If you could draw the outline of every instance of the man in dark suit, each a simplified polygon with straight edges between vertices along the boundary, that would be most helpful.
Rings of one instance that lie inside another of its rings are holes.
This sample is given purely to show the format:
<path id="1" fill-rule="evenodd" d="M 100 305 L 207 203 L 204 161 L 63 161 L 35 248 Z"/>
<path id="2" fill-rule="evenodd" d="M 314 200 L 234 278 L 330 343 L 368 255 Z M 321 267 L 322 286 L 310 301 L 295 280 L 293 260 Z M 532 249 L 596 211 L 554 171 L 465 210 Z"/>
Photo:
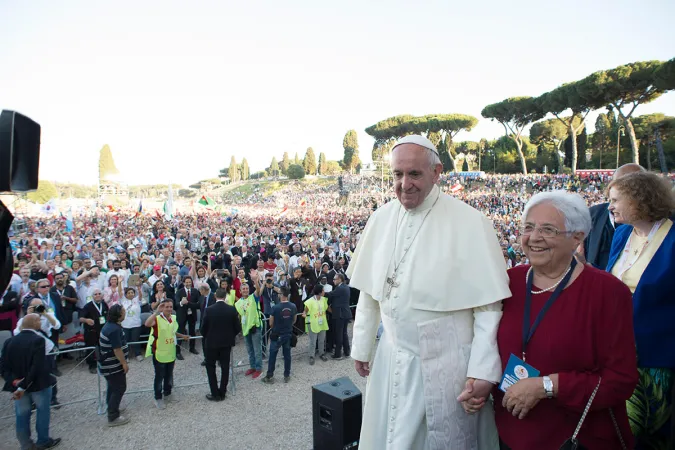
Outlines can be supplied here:
<path id="1" fill-rule="evenodd" d="M 200 295 L 198 290 L 194 288 L 192 278 L 190 276 L 183 278 L 183 287 L 177 291 L 174 301 L 178 324 L 178 332 L 186 335 L 186 324 L 189 329 L 189 335 L 192 337 L 196 336 L 196 322 L 197 314 L 200 304 Z M 196 342 L 193 338 L 189 342 L 189 352 L 195 354 L 199 354 L 195 347 Z M 180 353 L 179 347 L 176 352 Z"/>
<path id="2" fill-rule="evenodd" d="M 36 426 L 37 438 L 37 448 L 46 449 L 56 447 L 62 439 L 53 439 L 49 437 L 51 386 L 50 368 L 46 358 L 45 339 L 39 332 L 41 324 L 39 314 L 29 314 L 23 318 L 22 331 L 14 337 L 5 342 L 2 352 L 2 360 L 0 365 L 5 383 L 3 390 L 13 392 L 12 396 L 15 401 L 16 421 L 16 433 L 22 449 L 36 448 L 31 438 L 30 424 L 31 418 L 31 403 L 35 404 L 37 417 Z"/>
<path id="3" fill-rule="evenodd" d="M 577 256 L 581 260 L 591 264 L 595 267 L 605 271 L 608 262 L 611 245 L 616 227 L 616 225 L 608 209 L 609 203 L 603 203 L 589 207 L 589 211 L 591 215 L 592 223 L 591 230 L 585 240 L 582 248 L 578 249 Z M 613 179 L 617 179 L 630 173 L 646 171 L 643 167 L 634 163 L 630 163 L 622 166 L 617 169 L 613 175 Z"/>
<path id="4" fill-rule="evenodd" d="M 226 391 L 229 380 L 230 355 L 231 349 L 235 344 L 235 337 L 242 329 L 236 309 L 225 302 L 227 292 L 223 289 L 218 289 L 215 294 L 216 303 L 206 309 L 201 326 L 201 333 L 205 338 L 206 369 L 211 393 L 205 396 L 210 401 L 222 401 L 226 396 Z M 220 386 L 218 386 L 216 371 L 216 360 L 221 364 L 221 377 Z"/>
<path id="5" fill-rule="evenodd" d="M 344 357 L 350 357 L 350 347 L 347 326 L 352 317 L 351 310 L 349 307 L 350 298 L 351 294 L 349 286 L 345 284 L 345 276 L 338 272 L 334 278 L 335 289 L 327 295 L 330 310 L 332 314 L 333 337 L 335 346 L 335 352 L 331 359 L 339 360 L 343 359 L 342 352 L 344 349 Z"/>
<path id="6" fill-rule="evenodd" d="M 200 313 L 201 317 L 200 322 L 200 331 L 201 329 L 201 324 L 204 320 L 206 308 L 212 306 L 216 301 L 214 293 L 216 289 L 211 290 L 210 285 L 201 283 L 198 288 L 200 295 L 199 304 L 200 302 Z M 206 348 L 205 342 L 205 338 L 206 337 L 202 336 L 202 348 L 204 356 L 201 366 L 206 366 L 205 348 Z"/>
<path id="7" fill-rule="evenodd" d="M 66 275 L 65 271 L 54 275 L 55 284 L 50 289 L 49 294 L 55 302 L 61 305 L 62 310 L 63 320 L 60 319 L 63 326 L 72 323 L 72 317 L 78 300 L 75 289 L 69 284 L 67 284 Z"/>

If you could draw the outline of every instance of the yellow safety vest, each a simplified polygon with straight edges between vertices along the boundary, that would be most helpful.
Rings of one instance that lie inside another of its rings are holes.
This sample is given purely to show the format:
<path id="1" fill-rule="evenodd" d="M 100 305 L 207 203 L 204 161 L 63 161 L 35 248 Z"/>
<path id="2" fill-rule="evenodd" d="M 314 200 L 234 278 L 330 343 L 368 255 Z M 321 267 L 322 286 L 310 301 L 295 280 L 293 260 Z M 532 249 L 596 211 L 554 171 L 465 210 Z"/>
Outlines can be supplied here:
<path id="1" fill-rule="evenodd" d="M 226 303 L 230 305 L 230 306 L 234 306 L 236 299 L 236 294 L 234 290 L 235 289 L 232 289 L 227 296 L 226 300 L 225 298 Z"/>
<path id="2" fill-rule="evenodd" d="M 163 316 L 156 316 L 157 337 L 155 337 L 155 327 L 152 328 L 148 343 L 146 350 L 146 357 L 150 357 L 153 353 L 153 347 L 155 350 L 154 355 L 158 362 L 163 363 L 169 363 L 176 360 L 176 334 L 178 327 L 176 316 L 172 314 L 170 323 Z"/>
<path id="3" fill-rule="evenodd" d="M 326 297 L 321 298 L 321 300 L 318 300 L 314 297 L 312 297 L 304 302 L 305 305 L 308 310 L 305 327 L 305 331 L 308 331 L 308 322 L 312 333 L 318 333 L 325 330 L 328 330 L 329 327 L 327 322 L 326 313 L 328 306 Z"/>
<path id="4" fill-rule="evenodd" d="M 261 319 L 259 313 L 255 297 L 252 293 L 248 298 L 241 298 L 235 303 L 235 307 L 241 318 L 242 326 L 242 332 L 243 336 L 247 336 L 252 327 L 261 327 Z"/>

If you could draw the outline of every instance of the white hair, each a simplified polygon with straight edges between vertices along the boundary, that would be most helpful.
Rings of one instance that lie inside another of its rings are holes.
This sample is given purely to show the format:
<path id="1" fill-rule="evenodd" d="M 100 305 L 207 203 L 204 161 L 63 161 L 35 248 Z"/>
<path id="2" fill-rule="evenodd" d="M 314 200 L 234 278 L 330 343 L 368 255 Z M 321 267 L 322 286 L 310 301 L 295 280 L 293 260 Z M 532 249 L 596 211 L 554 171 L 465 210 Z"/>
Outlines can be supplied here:
<path id="1" fill-rule="evenodd" d="M 525 222 L 527 218 L 529 211 L 534 207 L 541 204 L 550 204 L 564 216 L 565 222 L 565 231 L 572 232 L 583 232 L 585 237 L 589 234 L 592 224 L 590 213 L 586 203 L 580 195 L 560 190 L 545 192 L 539 193 L 533 196 L 526 205 L 522 214 L 521 222 Z"/>

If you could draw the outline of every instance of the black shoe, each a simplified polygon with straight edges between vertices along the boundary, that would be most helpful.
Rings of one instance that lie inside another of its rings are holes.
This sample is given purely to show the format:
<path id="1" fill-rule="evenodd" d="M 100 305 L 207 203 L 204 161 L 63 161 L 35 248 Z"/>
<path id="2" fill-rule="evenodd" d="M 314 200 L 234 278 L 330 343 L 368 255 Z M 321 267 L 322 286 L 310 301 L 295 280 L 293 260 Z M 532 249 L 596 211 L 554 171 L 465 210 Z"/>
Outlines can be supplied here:
<path id="1" fill-rule="evenodd" d="M 263 383 L 272 384 L 274 383 L 274 378 L 271 376 L 266 376 L 262 378 L 262 381 Z"/>
<path id="2" fill-rule="evenodd" d="M 201 364 L 201 366 L 206 366 L 206 361 L 202 361 Z"/>
<path id="3" fill-rule="evenodd" d="M 95 367 L 89 367 L 89 372 L 92 374 L 97 374 L 97 368 Z"/>
<path id="4" fill-rule="evenodd" d="M 225 400 L 225 399 L 227 396 L 227 392 L 225 391 L 220 391 L 220 396 L 221 400 Z"/>
<path id="5" fill-rule="evenodd" d="M 61 404 L 58 402 L 59 401 L 55 399 L 50 402 L 52 403 L 50 403 L 53 408 L 57 410 L 61 408 Z"/>
<path id="6" fill-rule="evenodd" d="M 343 360 L 344 358 L 343 356 L 339 356 L 333 355 L 332 354 L 331 359 L 336 360 Z"/>
<path id="7" fill-rule="evenodd" d="M 206 394 L 206 399 L 210 401 L 219 402 L 217 401 L 222 401 L 222 398 L 219 396 L 215 396 L 211 394 Z"/>
<path id="8" fill-rule="evenodd" d="M 181 353 L 177 353 L 176 358 L 177 359 L 182 361 L 183 359 L 184 361 L 184 358 Z"/>
<path id="9" fill-rule="evenodd" d="M 192 348 L 188 351 L 191 353 L 197 355 L 199 355 L 199 353 L 196 349 Z"/>
<path id="10" fill-rule="evenodd" d="M 61 438 L 55 438 L 57 439 L 50 438 L 50 439 L 46 444 L 37 446 L 35 447 L 39 450 L 43 450 L 50 449 L 57 447 L 61 442 Z"/>

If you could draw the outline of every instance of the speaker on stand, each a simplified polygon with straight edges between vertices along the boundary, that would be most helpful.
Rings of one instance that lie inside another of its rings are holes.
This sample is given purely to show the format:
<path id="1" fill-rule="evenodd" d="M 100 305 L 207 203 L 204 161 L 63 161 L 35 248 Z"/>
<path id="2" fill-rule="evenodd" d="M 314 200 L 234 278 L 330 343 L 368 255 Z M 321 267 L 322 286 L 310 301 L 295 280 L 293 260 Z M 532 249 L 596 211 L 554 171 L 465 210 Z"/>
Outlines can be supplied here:
<path id="1" fill-rule="evenodd" d="M 348 377 L 344 377 L 312 387 L 313 433 L 313 449 L 318 450 L 358 450 L 362 418 L 362 395 L 358 388 L 354 385 Z"/>

